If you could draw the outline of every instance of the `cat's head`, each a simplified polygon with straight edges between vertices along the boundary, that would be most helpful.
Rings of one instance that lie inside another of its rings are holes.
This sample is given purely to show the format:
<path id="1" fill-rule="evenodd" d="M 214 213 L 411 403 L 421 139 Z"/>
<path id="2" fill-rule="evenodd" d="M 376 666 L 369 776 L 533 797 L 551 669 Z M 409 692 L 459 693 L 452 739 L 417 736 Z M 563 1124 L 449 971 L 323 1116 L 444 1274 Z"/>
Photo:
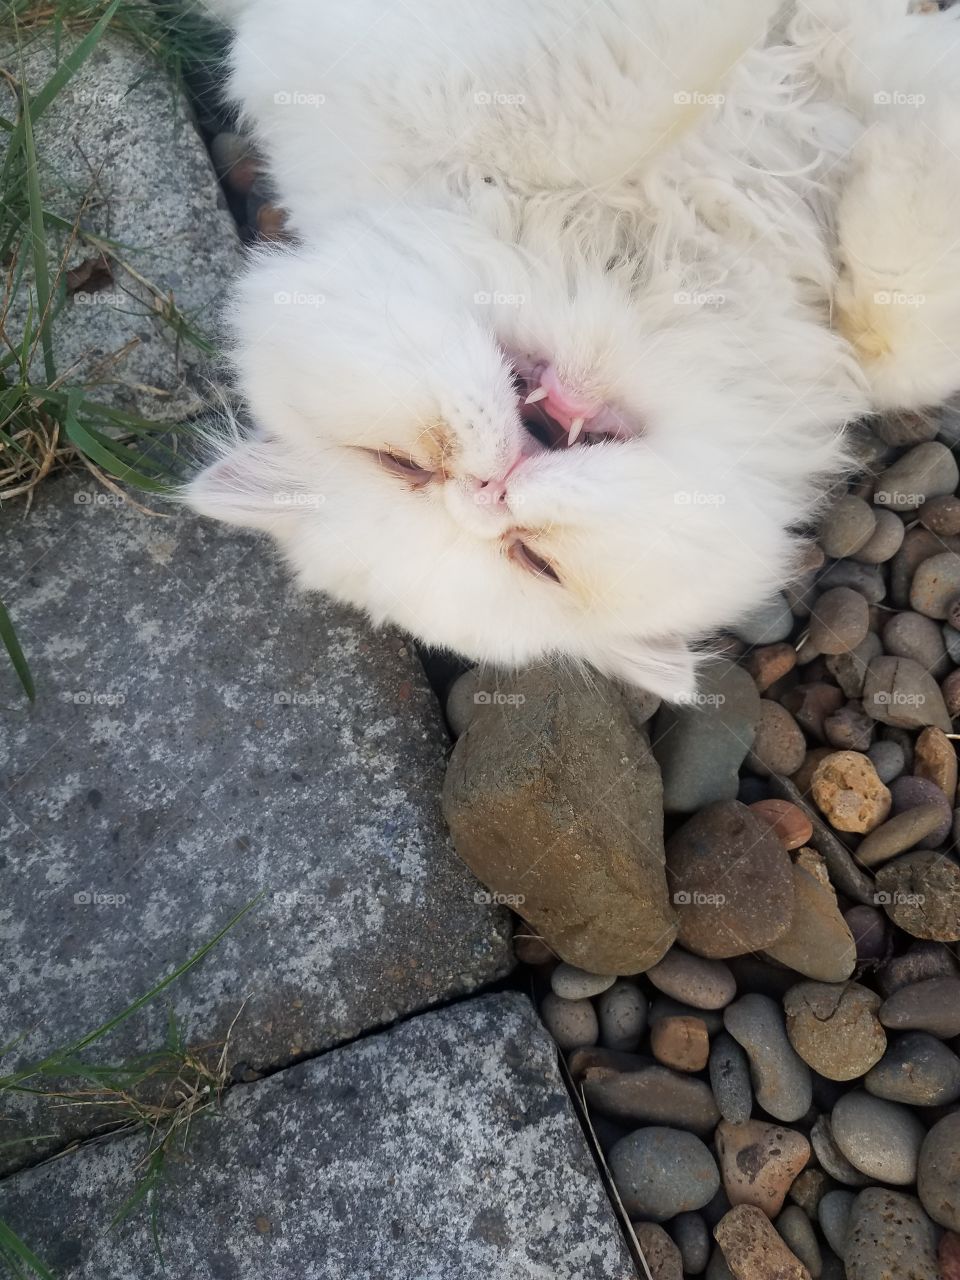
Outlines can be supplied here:
<path id="1" fill-rule="evenodd" d="M 654 309 L 633 333 L 626 318 L 623 343 L 560 338 L 555 306 L 500 328 L 488 308 L 414 291 L 325 290 L 323 273 L 306 250 L 263 258 L 242 282 L 234 314 L 237 378 L 257 428 L 249 438 L 232 441 L 189 486 L 186 499 L 201 514 L 271 534 L 303 587 L 320 590 L 470 659 L 508 667 L 550 657 L 581 662 L 672 699 L 694 690 L 696 659 L 691 644 L 756 603 L 776 585 L 789 553 L 788 501 L 738 455 L 760 408 L 723 366 L 723 352 L 712 354 Z M 570 418 L 552 419 L 553 398 L 538 392 L 545 361 L 557 352 L 535 350 L 538 323 L 549 341 L 567 343 L 558 371 L 587 376 L 593 394 L 610 402 L 570 448 Z M 722 342 L 721 332 L 700 329 L 700 341 Z"/>

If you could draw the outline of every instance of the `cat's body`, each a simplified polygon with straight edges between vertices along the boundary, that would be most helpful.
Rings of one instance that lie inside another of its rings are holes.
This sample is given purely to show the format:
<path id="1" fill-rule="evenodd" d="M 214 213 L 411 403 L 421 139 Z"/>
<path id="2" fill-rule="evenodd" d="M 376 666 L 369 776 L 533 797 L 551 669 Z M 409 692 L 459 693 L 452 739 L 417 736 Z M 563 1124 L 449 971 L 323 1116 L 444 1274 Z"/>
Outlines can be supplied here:
<path id="1" fill-rule="evenodd" d="M 960 186 L 960 106 L 954 108 L 952 71 L 929 66 L 960 30 L 947 16 L 901 17 L 907 0 L 815 0 L 793 21 L 791 45 L 766 35 L 778 4 L 756 0 L 490 0 L 351 1 L 229 0 L 236 29 L 231 86 L 265 153 L 300 245 L 262 256 L 241 284 L 234 312 L 238 380 L 261 431 L 195 480 L 190 497 L 200 511 L 272 532 L 305 586 L 324 590 L 474 659 L 513 664 L 551 655 L 584 661 L 672 696 L 691 689 L 694 664 L 688 645 L 753 607 L 788 574 L 796 527 L 843 464 L 842 426 L 872 408 L 919 408 L 960 387 L 960 255 L 948 231 Z M 889 65 L 888 31 L 912 42 L 915 63 L 900 78 L 925 76 L 930 107 L 871 102 L 862 65 Z M 882 293 L 925 296 L 920 310 L 877 302 Z"/>

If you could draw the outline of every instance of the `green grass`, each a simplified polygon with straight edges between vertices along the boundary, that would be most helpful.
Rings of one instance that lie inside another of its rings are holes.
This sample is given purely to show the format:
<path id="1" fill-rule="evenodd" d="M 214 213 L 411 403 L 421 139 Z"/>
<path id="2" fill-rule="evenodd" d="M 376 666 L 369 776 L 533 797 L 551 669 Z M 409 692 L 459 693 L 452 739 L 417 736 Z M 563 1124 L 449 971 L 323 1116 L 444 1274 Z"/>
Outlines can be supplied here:
<path id="1" fill-rule="evenodd" d="M 211 939 L 137 1000 L 73 1043 L 0 1078 L 0 1101 L 5 1093 L 27 1093 L 76 1105 L 109 1109 L 115 1117 L 115 1126 L 127 1133 L 144 1132 L 148 1135 L 147 1150 L 140 1166 L 142 1173 L 133 1191 L 113 1215 L 111 1226 L 115 1227 L 143 1207 L 149 1210 L 151 1232 L 161 1260 L 156 1190 L 164 1175 L 165 1158 L 175 1145 L 185 1146 L 193 1122 L 217 1104 L 227 1083 L 227 1038 L 218 1051 L 190 1048 L 171 1013 L 164 1049 L 119 1066 L 91 1063 L 82 1055 L 194 968 L 259 901 L 259 896 L 243 908 Z M 0 1220 L 0 1263 L 13 1280 L 25 1280 L 29 1277 L 55 1280 L 49 1269 L 7 1225 Z M 14 1045 L 0 1047 L 1 1059 Z M 56 1081 L 56 1088 L 44 1088 L 44 1081 Z"/>
<path id="2" fill-rule="evenodd" d="M 136 250 L 90 232 L 83 224 L 87 196 L 80 195 L 73 222 L 45 206 L 42 155 L 38 154 L 36 125 L 94 51 L 108 30 L 121 33 L 150 54 L 145 73 L 159 64 L 171 78 L 174 94 L 182 77 L 218 63 L 223 51 L 217 31 L 190 0 L 183 4 L 133 0 L 0 0 L 0 27 L 5 43 L 19 50 L 19 65 L 6 66 L 6 83 L 16 90 L 16 118 L 0 117 L 0 145 L 5 145 L 0 181 L 0 501 L 19 499 L 29 503 L 37 486 L 55 469 L 78 460 L 106 487 L 124 494 L 129 487 L 160 495 L 168 491 L 176 469 L 176 432 L 169 427 L 108 405 L 95 387 L 75 384 L 72 370 L 57 370 L 55 336 L 58 317 L 67 301 L 66 257 L 75 244 L 81 243 L 108 268 L 115 264 L 135 280 L 151 299 L 143 311 L 166 325 L 178 346 L 186 342 L 209 354 L 211 345 L 177 303 L 135 270 Z M 33 40 L 52 34 L 63 54 L 48 82 L 27 92 L 22 61 Z M 0 638 L 28 699 L 36 696 L 28 660 L 18 640 L 12 620 L 0 601 Z M 42 363 L 42 382 L 35 375 L 38 355 Z M 12 310 L 18 317 L 16 333 L 9 322 Z"/>

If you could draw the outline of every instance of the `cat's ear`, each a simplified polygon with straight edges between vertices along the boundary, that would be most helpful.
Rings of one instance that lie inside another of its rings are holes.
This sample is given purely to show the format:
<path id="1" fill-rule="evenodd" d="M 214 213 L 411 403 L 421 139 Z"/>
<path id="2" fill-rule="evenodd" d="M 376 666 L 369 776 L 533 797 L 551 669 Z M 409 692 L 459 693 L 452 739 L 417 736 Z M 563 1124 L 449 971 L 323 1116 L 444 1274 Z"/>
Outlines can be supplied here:
<path id="1" fill-rule="evenodd" d="M 294 496 L 297 486 L 279 445 L 268 439 L 241 440 L 221 452 L 219 457 L 193 478 L 183 490 L 183 500 L 197 513 L 235 526 L 272 529 L 299 504 Z"/>
<path id="2" fill-rule="evenodd" d="M 606 651 L 597 666 L 608 675 L 656 695 L 669 702 L 692 700 L 696 691 L 698 666 L 701 658 L 679 639 L 665 639 L 661 641 L 630 641 Z"/>

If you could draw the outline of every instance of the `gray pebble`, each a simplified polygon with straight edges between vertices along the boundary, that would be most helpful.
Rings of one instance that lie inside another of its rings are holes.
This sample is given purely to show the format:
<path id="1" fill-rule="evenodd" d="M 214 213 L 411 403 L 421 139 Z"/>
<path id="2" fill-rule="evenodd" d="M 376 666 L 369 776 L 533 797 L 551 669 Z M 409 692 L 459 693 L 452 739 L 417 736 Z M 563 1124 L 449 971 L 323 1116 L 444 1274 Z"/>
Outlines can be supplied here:
<path id="1" fill-rule="evenodd" d="M 895 615 L 887 622 L 882 634 L 884 648 L 887 654 L 913 659 L 928 670 L 937 680 L 941 679 L 948 673 L 950 666 L 942 629 L 933 619 L 916 612 L 906 611 Z"/>
<path id="2" fill-rule="evenodd" d="M 600 1043 L 607 1048 L 620 1051 L 632 1051 L 638 1047 L 646 1030 L 648 1005 L 646 996 L 640 988 L 630 981 L 620 980 L 601 995 L 596 1004 L 600 1030 Z"/>
<path id="3" fill-rule="evenodd" d="M 700 1276 L 705 1270 L 709 1261 L 711 1250 L 711 1237 L 705 1221 L 699 1212 L 684 1212 L 673 1219 L 670 1225 L 670 1233 L 681 1254 L 684 1273 L 690 1276 Z"/>
<path id="4" fill-rule="evenodd" d="M 861 843 L 857 851 L 858 862 L 865 867 L 877 867 L 922 842 L 929 844 L 934 842 L 931 834 L 943 827 L 943 808 L 935 802 L 916 806 L 898 814 L 877 826 Z M 875 902 L 884 901 L 875 895 Z"/>
<path id="5" fill-rule="evenodd" d="M 824 733 L 828 744 L 839 750 L 851 750 L 867 752 L 871 744 L 876 728 L 875 722 L 862 709 L 858 702 L 850 702 L 826 718 L 824 722 Z"/>
<path id="6" fill-rule="evenodd" d="M 864 684 L 863 699 L 864 710 L 875 719 L 887 724 L 906 729 L 935 725 L 947 732 L 952 732 L 952 722 L 937 683 L 927 670 L 914 660 L 883 655 L 870 661 Z"/>
<path id="7" fill-rule="evenodd" d="M 882 1025 L 893 1030 L 923 1030 L 945 1040 L 960 1034 L 960 978 L 952 976 L 928 979 L 899 989 L 881 1005 L 878 1015 Z"/>
<path id="8" fill-rule="evenodd" d="M 783 1011 L 771 998 L 757 994 L 747 994 L 725 1009 L 724 1021 L 726 1029 L 747 1053 L 755 1096 L 760 1106 L 776 1119 L 787 1122 L 797 1121 L 806 1114 L 812 1102 L 812 1085 L 810 1069 L 795 1052 L 787 1037 Z"/>
<path id="9" fill-rule="evenodd" d="M 957 464 L 950 450 L 940 442 L 933 441 L 916 445 L 884 471 L 878 479 L 874 496 L 875 505 L 898 511 L 916 511 L 929 498 L 955 492 L 960 480 Z"/>
<path id="10" fill-rule="evenodd" d="M 943 1117 L 927 1134 L 920 1155 L 918 1179 L 918 1194 L 925 1210 L 936 1223 L 954 1232 L 960 1232 L 960 1112 Z"/>
<path id="11" fill-rule="evenodd" d="M 882 414 L 872 421 L 873 430 L 875 434 L 884 444 L 900 448 L 915 445 L 936 438 L 941 425 L 939 415 L 934 413 L 892 412 Z"/>
<path id="12" fill-rule="evenodd" d="M 713 1010 L 723 1008 L 736 996 L 736 982 L 728 966 L 721 961 L 695 956 L 674 946 L 658 963 L 646 971 L 645 976 L 658 990 L 697 1009 Z"/>
<path id="13" fill-rule="evenodd" d="M 886 918 L 881 910 L 874 907 L 859 904 L 844 912 L 844 919 L 853 936 L 856 945 L 858 961 L 873 961 L 881 959 L 886 954 L 888 928 Z"/>
<path id="14" fill-rule="evenodd" d="M 741 619 L 733 629 L 733 634 L 748 645 L 768 644 L 786 640 L 793 630 L 794 620 L 788 602 L 781 592 L 750 615 Z"/>
<path id="15" fill-rule="evenodd" d="M 847 1280 L 902 1280 L 938 1280 L 939 1270 L 936 1253 L 937 1232 L 916 1198 L 886 1188 L 870 1187 L 858 1194 L 851 1215 L 845 1262 Z"/>
<path id="16" fill-rule="evenodd" d="M 852 1210 L 857 1198 L 857 1193 L 845 1190 L 836 1190 L 826 1193 L 820 1200 L 817 1211 L 818 1221 L 825 1238 L 833 1251 L 842 1258 L 845 1254 Z"/>
<path id="17" fill-rule="evenodd" d="M 894 512 L 880 507 L 876 512 L 876 529 L 866 544 L 853 554 L 852 558 L 861 563 L 872 565 L 882 564 L 892 559 L 902 544 L 905 536 L 905 526 L 902 519 Z"/>
<path id="18" fill-rule="evenodd" d="M 918 567 L 911 582 L 910 601 L 912 609 L 932 619 L 944 620 L 948 617 L 950 606 L 960 593 L 960 555 L 947 550 L 924 560 Z"/>
<path id="19" fill-rule="evenodd" d="M 653 1126 L 632 1133 L 614 1145 L 607 1157 L 611 1173 L 627 1214 L 662 1222 L 680 1213 L 698 1210 L 710 1201 L 721 1185 L 716 1162 L 705 1144 L 692 1134 L 683 1130 Z"/>
<path id="20" fill-rule="evenodd" d="M 713 1252 L 705 1275 L 705 1280 L 737 1280 L 727 1265 L 721 1250 L 718 1246 Z"/>
<path id="21" fill-rule="evenodd" d="M 904 987 L 933 978 L 955 976 L 958 972 L 958 964 L 947 947 L 931 942 L 921 941 L 913 944 L 908 951 L 885 962 L 878 971 L 878 984 L 882 995 L 889 997 Z"/>
<path id="22" fill-rule="evenodd" d="M 479 668 L 473 668 L 460 675 L 451 686 L 446 699 L 446 715 L 453 736 L 459 738 L 467 728 L 476 710 L 475 696 L 478 690 L 479 680 Z"/>
<path id="23" fill-rule="evenodd" d="M 837 559 L 850 557 L 868 543 L 876 530 L 877 516 L 869 504 L 862 499 L 845 493 L 828 510 L 822 520 L 818 540 L 825 554 L 829 557 Z"/>
<path id="24" fill-rule="evenodd" d="M 688 1129 L 698 1134 L 711 1135 L 721 1117 L 709 1087 L 704 1081 L 637 1057 L 634 1065 L 599 1061 L 599 1069 L 591 1070 L 593 1063 L 587 1061 L 581 1083 L 586 1102 L 589 1108 L 618 1121 L 634 1124 L 656 1124 Z M 613 1056 L 620 1060 L 634 1055 L 617 1054 Z M 571 1072 L 577 1063 L 571 1058 Z M 593 1051 L 605 1055 L 605 1050 Z"/>
<path id="25" fill-rule="evenodd" d="M 805 1266 L 814 1280 L 818 1280 L 822 1271 L 822 1257 L 816 1235 L 808 1217 L 798 1206 L 790 1205 L 783 1209 L 774 1224 L 778 1232 L 789 1248 Z"/>
<path id="26" fill-rule="evenodd" d="M 825 592 L 815 603 L 809 623 L 809 635 L 811 641 L 821 654 L 834 655 L 851 651 L 863 641 L 869 630 L 869 605 L 863 595 L 848 587 L 836 587 Z"/>
<path id="27" fill-rule="evenodd" d="M 599 1034 L 599 1027 L 596 1013 L 590 1000 L 564 1000 L 551 991 L 547 993 L 542 1002 L 540 1011 L 543 1022 L 561 1049 L 567 1051 L 596 1044 Z"/>
<path id="28" fill-rule="evenodd" d="M 897 1185 L 907 1185 L 915 1181 L 920 1150 L 926 1131 L 909 1108 L 872 1096 L 864 1091 L 856 1090 L 842 1096 L 832 1111 L 830 1124 L 834 1140 L 842 1153 L 853 1166 L 874 1180 Z"/>
<path id="29" fill-rule="evenodd" d="M 900 745 L 894 742 L 884 740 L 872 744 L 867 753 L 881 781 L 888 785 L 903 773 L 906 767 L 905 755 Z"/>
<path id="30" fill-rule="evenodd" d="M 557 996 L 567 1000 L 582 1000 L 601 994 L 613 986 L 616 981 L 616 975 L 596 975 L 562 961 L 552 972 L 550 981 L 552 989 Z"/>
<path id="31" fill-rule="evenodd" d="M 960 632 L 950 625 L 946 623 L 941 627 L 942 635 L 947 652 L 950 659 L 954 664 L 960 666 Z"/>
<path id="32" fill-rule="evenodd" d="M 847 1160 L 835 1142 L 828 1117 L 821 1114 L 810 1131 L 810 1141 L 820 1165 L 834 1180 L 848 1186 L 863 1187 L 871 1181 L 869 1177 L 858 1170 Z"/>
<path id="33" fill-rule="evenodd" d="M 711 1046 L 709 1062 L 709 1073 L 711 1088 L 721 1114 L 724 1119 L 732 1123 L 740 1123 L 749 1119 L 752 1113 L 753 1101 L 749 1061 L 743 1048 L 728 1033 L 722 1032 Z"/>
<path id="34" fill-rule="evenodd" d="M 960 1099 L 960 1058 L 937 1038 L 925 1032 L 911 1032 L 895 1038 L 890 1042 L 884 1056 L 866 1075 L 863 1082 L 867 1091 L 877 1097 L 911 1106 L 945 1106 Z"/>
<path id="35" fill-rule="evenodd" d="M 865 565 L 847 560 L 835 561 L 819 575 L 817 586 L 823 591 L 836 587 L 848 587 L 856 591 L 864 597 L 869 605 L 881 604 L 886 595 L 886 585 L 882 571 L 878 567 Z"/>
<path id="36" fill-rule="evenodd" d="M 867 668 L 872 659 L 881 655 L 883 650 L 880 638 L 875 632 L 869 631 L 860 644 L 847 653 L 827 656 L 825 660 L 827 669 L 840 686 L 845 695 L 849 698 L 859 699 L 862 695 Z"/>

